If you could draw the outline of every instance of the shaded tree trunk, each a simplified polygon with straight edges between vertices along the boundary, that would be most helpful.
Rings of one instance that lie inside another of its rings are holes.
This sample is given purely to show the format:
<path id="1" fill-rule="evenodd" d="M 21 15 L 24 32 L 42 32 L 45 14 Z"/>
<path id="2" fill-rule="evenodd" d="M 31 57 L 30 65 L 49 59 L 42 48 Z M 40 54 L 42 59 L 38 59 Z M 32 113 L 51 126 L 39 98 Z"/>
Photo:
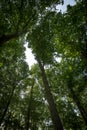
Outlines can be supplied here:
<path id="1" fill-rule="evenodd" d="M 22 35 L 22 34 L 26 34 L 28 31 L 28 27 L 27 27 L 30 22 L 32 21 L 36 14 L 34 13 L 31 17 L 31 19 L 28 19 L 25 23 L 25 25 L 24 25 L 22 30 L 18 32 L 19 31 L 14 32 L 13 34 L 7 35 L 2 35 L 0 38 L 0 46 L 1 46 L 5 43 L 13 39 L 15 39 Z M 19 24 L 20 24 L 20 23 L 19 22 Z"/>
<path id="2" fill-rule="evenodd" d="M 73 87 L 69 87 L 69 89 L 73 99 L 77 106 L 80 112 L 85 123 L 87 126 L 87 114 L 84 108 L 81 104 L 80 100 L 78 98 L 78 96 L 77 96 L 72 88 Z"/>
<path id="3" fill-rule="evenodd" d="M 15 34 L 7 35 L 2 35 L 0 38 L 0 46 L 6 42 L 7 42 L 13 39 L 18 37 L 19 35 L 20 37 L 20 33 L 13 33 Z"/>
<path id="4" fill-rule="evenodd" d="M 33 82 L 31 88 L 29 101 L 28 107 L 27 111 L 28 109 L 27 114 L 26 123 L 25 130 L 29 130 L 30 126 L 30 115 L 32 104 L 32 99 L 33 93 L 34 81 Z"/>
<path id="5" fill-rule="evenodd" d="M 71 77 L 73 76 L 71 76 L 68 82 L 68 88 L 70 92 L 72 97 L 78 108 L 85 123 L 87 126 L 87 113 L 81 103 L 76 93 L 73 89 L 73 85 Z"/>
<path id="6" fill-rule="evenodd" d="M 45 89 L 45 95 L 49 105 L 49 109 L 51 114 L 52 121 L 54 126 L 54 130 L 63 130 L 63 126 L 61 120 L 59 116 L 59 114 L 57 110 L 56 105 L 53 98 L 50 88 L 47 78 L 44 68 L 44 67 L 38 57 L 37 59 L 41 72 L 42 78 Z"/>
<path id="7" fill-rule="evenodd" d="M 8 110 L 9 106 L 11 102 L 11 100 L 13 96 L 16 85 L 14 85 L 10 96 L 7 103 L 6 108 L 5 108 L 1 118 L 0 119 L 0 127 L 5 117 Z"/>

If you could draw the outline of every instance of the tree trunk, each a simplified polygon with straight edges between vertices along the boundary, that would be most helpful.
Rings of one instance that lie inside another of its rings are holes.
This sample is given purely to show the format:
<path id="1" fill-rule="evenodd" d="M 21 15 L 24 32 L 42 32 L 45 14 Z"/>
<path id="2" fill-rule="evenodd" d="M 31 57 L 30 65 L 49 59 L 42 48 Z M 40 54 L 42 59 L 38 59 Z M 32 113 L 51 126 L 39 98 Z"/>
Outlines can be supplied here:
<path id="1" fill-rule="evenodd" d="M 28 109 L 27 113 L 26 124 L 25 130 L 29 130 L 30 126 L 30 115 L 32 102 L 33 90 L 34 84 L 34 80 L 33 83 L 31 87 L 30 96 L 28 107 L 27 111 Z"/>
<path id="2" fill-rule="evenodd" d="M 5 117 L 8 110 L 9 106 L 11 102 L 12 96 L 13 98 L 14 91 L 16 86 L 13 86 L 13 88 L 11 94 L 9 98 L 5 109 L 3 113 L 1 118 L 0 119 L 0 127 L 2 123 L 4 119 L 4 117 Z"/>
<path id="3" fill-rule="evenodd" d="M 56 105 L 53 98 L 50 88 L 47 78 L 44 68 L 44 67 L 38 57 L 37 59 L 41 72 L 42 78 L 45 89 L 45 95 L 49 105 L 49 109 L 51 114 L 52 121 L 54 126 L 54 130 L 63 130 L 63 126 L 61 120 L 59 116 L 59 114 L 57 110 Z"/>
<path id="4" fill-rule="evenodd" d="M 0 38 L 0 46 L 6 42 L 7 42 L 13 39 L 14 38 L 16 38 L 20 35 L 17 33 L 13 33 L 15 34 L 7 35 L 2 35 Z"/>
<path id="5" fill-rule="evenodd" d="M 72 97 L 78 108 L 85 123 L 87 126 L 87 114 L 84 108 L 81 104 L 80 100 L 79 100 L 77 95 L 75 93 L 72 87 L 68 86 L 70 87 L 68 87 L 72 96 Z"/>
<path id="6" fill-rule="evenodd" d="M 28 28 L 27 27 L 30 21 L 31 23 L 33 17 L 34 18 L 35 17 L 35 13 L 30 17 L 32 18 L 27 21 L 26 22 L 22 30 L 18 32 L 17 31 L 12 34 L 8 35 L 2 35 L 0 38 L 0 46 L 1 46 L 5 43 L 13 39 L 15 39 L 22 35 L 22 34 L 26 34 L 28 32 Z"/>
<path id="7" fill-rule="evenodd" d="M 77 95 L 73 89 L 72 77 L 71 79 L 72 76 L 71 76 L 68 82 L 68 88 L 70 92 L 72 97 L 78 108 L 85 123 L 87 126 L 87 113 L 84 108 L 81 104 L 81 103 Z"/>

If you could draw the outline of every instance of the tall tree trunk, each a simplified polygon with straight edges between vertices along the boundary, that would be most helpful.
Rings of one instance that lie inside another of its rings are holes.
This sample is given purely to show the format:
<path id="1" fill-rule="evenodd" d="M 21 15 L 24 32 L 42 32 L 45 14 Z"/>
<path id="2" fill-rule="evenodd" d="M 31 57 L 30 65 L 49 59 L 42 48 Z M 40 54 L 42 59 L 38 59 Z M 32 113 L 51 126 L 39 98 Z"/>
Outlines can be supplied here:
<path id="1" fill-rule="evenodd" d="M 84 108 L 81 104 L 80 99 L 79 101 L 78 97 L 74 91 L 72 87 L 69 86 L 69 89 L 73 99 L 77 106 L 79 110 L 84 121 L 87 126 L 87 114 Z"/>
<path id="2" fill-rule="evenodd" d="M 4 119 L 4 117 L 5 117 L 8 110 L 9 106 L 11 102 L 11 100 L 13 96 L 16 85 L 14 85 L 10 96 L 7 103 L 6 108 L 5 108 L 1 118 L 0 119 L 0 127 L 2 123 Z"/>
<path id="3" fill-rule="evenodd" d="M 72 97 L 78 108 L 85 123 L 87 126 L 87 113 L 81 103 L 76 93 L 73 89 L 73 85 L 71 77 L 73 76 L 71 76 L 68 82 L 68 88 L 70 92 Z"/>
<path id="4" fill-rule="evenodd" d="M 28 107 L 27 111 L 28 109 L 27 113 L 26 124 L 25 130 L 29 130 L 30 126 L 30 115 L 32 103 L 33 90 L 34 84 L 34 80 L 31 87 L 29 102 Z"/>
<path id="5" fill-rule="evenodd" d="M 59 116 L 59 114 L 57 110 L 56 105 L 53 98 L 50 88 L 47 78 L 44 68 L 44 67 L 38 57 L 37 59 L 41 72 L 42 78 L 45 89 L 45 95 L 49 105 L 49 109 L 51 114 L 52 121 L 54 126 L 54 130 L 63 130 L 63 126 L 61 120 Z"/>

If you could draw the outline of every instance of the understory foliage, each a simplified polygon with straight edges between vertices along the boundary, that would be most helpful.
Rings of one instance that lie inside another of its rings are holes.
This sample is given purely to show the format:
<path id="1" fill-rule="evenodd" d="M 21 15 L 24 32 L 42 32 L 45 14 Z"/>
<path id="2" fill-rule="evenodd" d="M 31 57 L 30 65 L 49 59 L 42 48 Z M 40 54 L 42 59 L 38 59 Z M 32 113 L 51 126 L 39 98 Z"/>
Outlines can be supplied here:
<path id="1" fill-rule="evenodd" d="M 66 12 L 62 12 L 57 9 L 59 4 L 63 4 L 65 2 L 61 0 L 55 0 L 45 1 L 39 0 L 2 0 L 0 3 L 0 129 L 4 127 L 4 130 L 41 130 L 87 130 L 87 0 L 75 0 L 75 6 L 68 5 Z M 29 47 L 37 60 L 37 63 L 33 65 L 29 68 L 26 58 L 25 52 L 26 50 L 25 45 L 27 42 Z"/>

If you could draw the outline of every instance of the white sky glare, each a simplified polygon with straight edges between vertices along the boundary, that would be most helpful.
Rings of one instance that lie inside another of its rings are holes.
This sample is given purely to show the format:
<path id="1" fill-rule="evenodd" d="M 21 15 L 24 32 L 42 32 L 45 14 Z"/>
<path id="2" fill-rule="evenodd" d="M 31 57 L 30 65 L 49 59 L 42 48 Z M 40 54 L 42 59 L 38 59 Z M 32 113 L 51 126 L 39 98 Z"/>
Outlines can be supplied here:
<path id="1" fill-rule="evenodd" d="M 25 52 L 26 57 L 26 61 L 28 64 L 30 68 L 33 64 L 37 63 L 35 59 L 33 53 L 32 55 L 32 51 L 29 47 L 28 49 L 28 43 L 25 44 L 26 51 Z M 59 11 L 62 10 L 60 11 L 65 12 L 67 8 L 67 5 L 73 5 L 71 6 L 75 5 L 75 0 L 64 0 L 64 5 L 58 5 L 57 8 Z"/>
<path id="2" fill-rule="evenodd" d="M 28 64 L 30 68 L 34 63 L 35 65 L 36 61 L 34 55 L 33 56 L 32 51 L 29 47 L 28 49 L 28 43 L 27 43 L 24 45 L 26 49 L 25 53 L 26 57 L 26 61 Z"/>
<path id="3" fill-rule="evenodd" d="M 64 0 L 64 4 L 62 6 L 61 4 L 57 6 L 57 7 L 59 11 L 62 10 L 60 11 L 65 12 L 67 8 L 67 5 L 73 5 L 71 6 L 75 5 L 76 1 L 75 3 L 75 0 Z"/>

